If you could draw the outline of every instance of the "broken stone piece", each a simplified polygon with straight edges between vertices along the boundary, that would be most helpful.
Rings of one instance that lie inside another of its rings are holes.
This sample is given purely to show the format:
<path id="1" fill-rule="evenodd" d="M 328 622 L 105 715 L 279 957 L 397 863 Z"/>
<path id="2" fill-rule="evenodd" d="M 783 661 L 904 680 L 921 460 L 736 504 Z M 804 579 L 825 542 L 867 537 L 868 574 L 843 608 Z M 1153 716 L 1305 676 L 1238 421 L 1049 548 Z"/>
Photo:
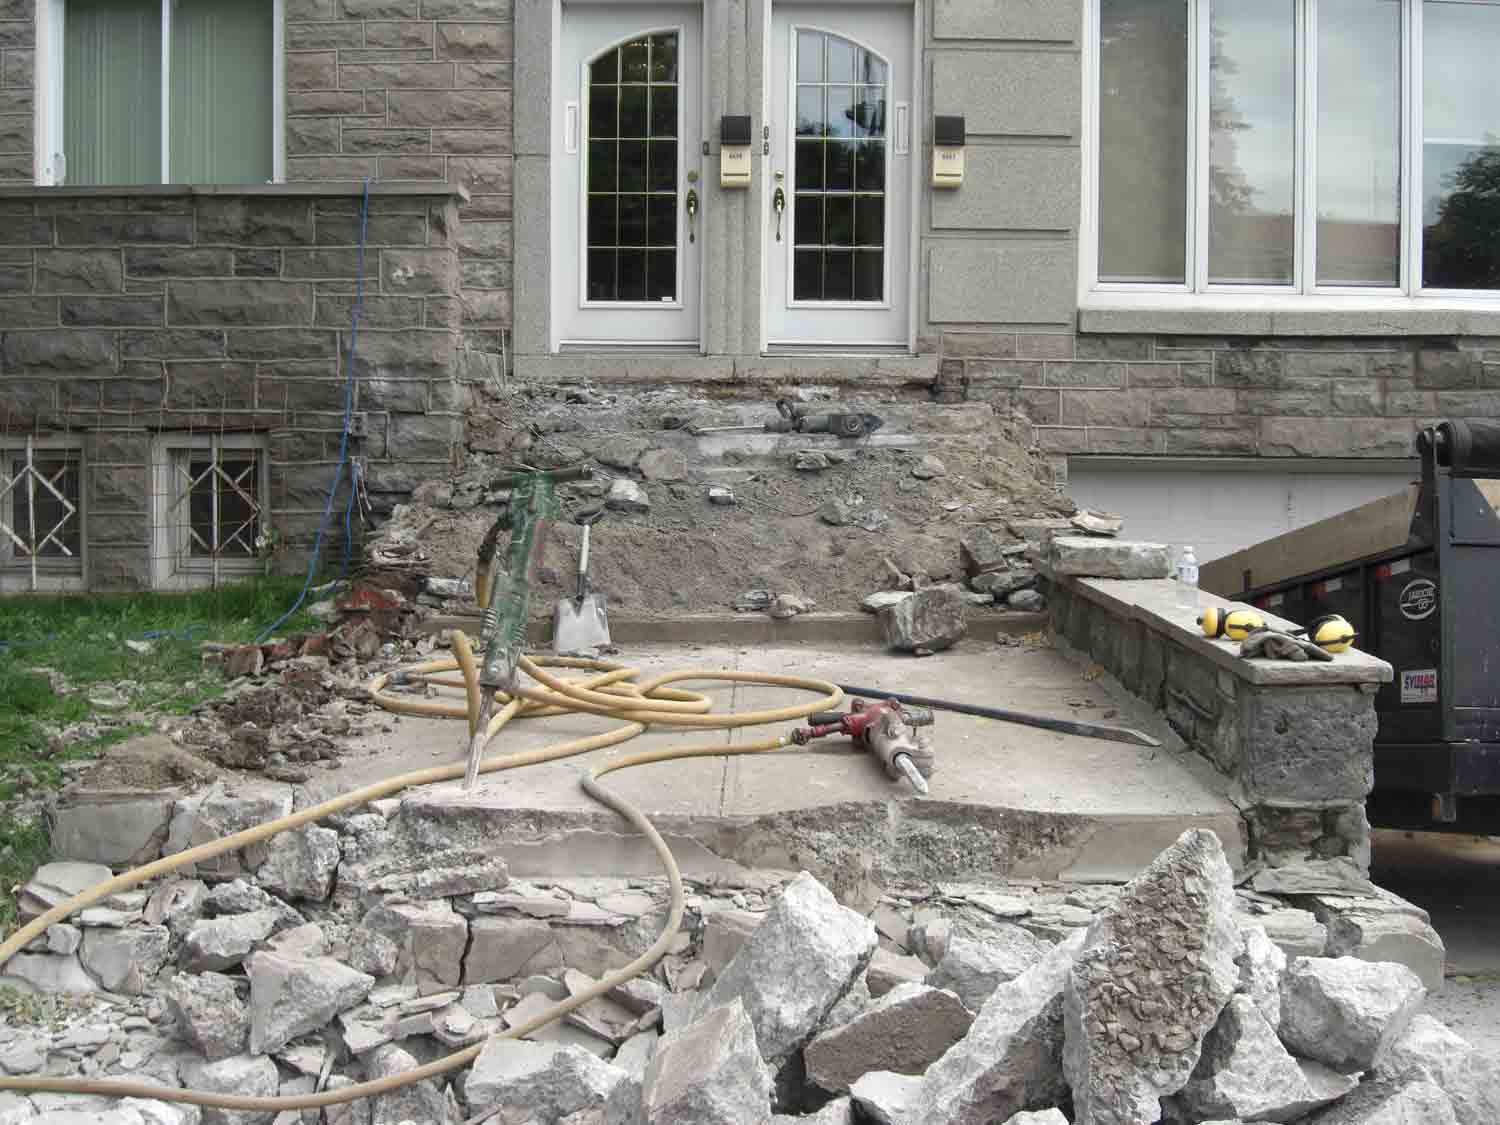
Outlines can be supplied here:
<path id="1" fill-rule="evenodd" d="M 1235 1118 L 1259 1121 L 1293 1121 L 1314 1109 L 1343 1097 L 1357 1086 L 1359 1080 L 1340 1074 L 1316 1062 L 1295 1060 L 1277 1038 L 1275 1032 L 1250 997 L 1241 995 L 1233 996 L 1204 1042 L 1201 1056 L 1187 1085 L 1171 1100 L 1185 1119 Z"/>
<path id="2" fill-rule="evenodd" d="M 645 1118 L 655 1125 L 696 1125 L 701 1122 L 760 1122 L 769 1118 L 772 1074 L 761 1058 L 753 1026 L 738 997 L 728 1004 L 710 1009 L 691 1024 L 662 1036 L 642 1080 L 642 1107 Z"/>
<path id="3" fill-rule="evenodd" d="M 803 1050 L 809 1080 L 830 1093 L 845 1093 L 862 1074 L 873 1069 L 920 1075 L 966 1033 L 974 1017 L 954 993 L 913 983 L 898 986 L 849 1021 L 817 1035 Z"/>
<path id="4" fill-rule="evenodd" d="M 178 957 L 181 967 L 190 972 L 227 969 L 239 964 L 255 947 L 272 933 L 277 923 L 277 912 L 267 909 L 244 914 L 227 915 L 199 922 L 190 929 L 183 941 Z"/>
<path id="5" fill-rule="evenodd" d="M 1167 545 L 1081 536 L 1059 535 L 1051 540 L 1049 557 L 1051 570 L 1060 575 L 1122 579 L 1160 579 L 1169 577 L 1172 572 L 1170 553 Z"/>
<path id="6" fill-rule="evenodd" d="M 637 468 L 647 481 L 677 482 L 686 480 L 688 475 L 687 459 L 681 451 L 658 448 L 646 451 L 639 459 Z"/>
<path id="7" fill-rule="evenodd" d="M 881 610 L 879 616 L 887 644 L 897 650 L 935 652 L 950 647 L 963 637 L 967 627 L 964 615 L 966 603 L 956 588 L 942 586 L 925 588 L 900 601 Z"/>
<path id="8" fill-rule="evenodd" d="M 166 1006 L 181 1037 L 212 1061 L 244 1052 L 250 1025 L 249 1011 L 241 1000 L 230 977 L 212 971 L 199 974 L 179 973 L 171 982 L 166 993 Z"/>
<path id="9" fill-rule="evenodd" d="M 112 878 L 113 873 L 109 867 L 102 864 L 67 861 L 60 861 L 41 865 L 17 895 L 17 911 L 22 920 L 37 917 L 54 907 L 99 883 Z"/>
<path id="10" fill-rule="evenodd" d="M 100 983 L 105 990 L 126 995 L 140 995 L 169 958 L 170 934 L 166 928 L 141 926 L 120 930 L 86 930 L 83 937 L 81 955 L 82 964 Z"/>
<path id="11" fill-rule="evenodd" d="M 1433 1017 L 1419 1013 L 1410 1022 L 1405 1030 L 1390 1046 L 1374 1074 L 1379 1081 L 1395 1083 L 1426 1080 L 1440 1087 L 1449 1098 L 1459 1125 L 1489 1125 L 1500 1120 L 1500 1057 L 1477 1049 Z"/>
<path id="12" fill-rule="evenodd" d="M 261 1097 L 274 1096 L 278 1091 L 279 1077 L 274 1061 L 267 1056 L 237 1055 L 213 1061 L 190 1060 L 181 1065 L 180 1078 L 184 1085 L 193 1089 L 211 1092 Z M 268 1115 L 258 1112 L 204 1108 L 201 1120 L 204 1125 L 260 1125 Z"/>
<path id="13" fill-rule="evenodd" d="M 1112 514 L 1081 509 L 1070 519 L 1072 526 L 1090 535 L 1109 537 L 1117 536 L 1123 526 L 1123 518 Z"/>
<path id="14" fill-rule="evenodd" d="M 1183 1088 L 1198 1061 L 1201 1045 L 1239 981 L 1237 958 L 1243 944 L 1234 919 L 1233 877 L 1218 837 L 1211 831 L 1195 828 L 1184 833 L 1126 886 L 1114 904 L 1101 912 L 1086 933 L 1086 948 L 1070 971 L 1065 992 L 1065 1068 L 1078 1120 L 1086 1125 L 1131 1125 L 1160 1118 L 1160 1098 Z"/>
<path id="15" fill-rule="evenodd" d="M 1019 926 L 1005 926 L 987 933 L 984 941 L 956 934 L 948 940 L 942 959 L 924 981 L 929 987 L 953 991 L 971 1012 L 977 1012 L 999 985 L 1018 976 L 1045 957 L 1050 947 Z"/>
<path id="16" fill-rule="evenodd" d="M 617 478 L 612 483 L 606 498 L 606 507 L 612 510 L 633 513 L 649 512 L 651 502 L 646 492 L 639 484 L 627 478 Z"/>
<path id="17" fill-rule="evenodd" d="M 1400 1036 L 1427 994 L 1419 979 L 1410 969 L 1396 963 L 1369 963 L 1352 957 L 1330 958 L 1295 958 L 1282 976 L 1280 1037 L 1292 1051 L 1346 1073 L 1368 1070 L 1378 1064 L 1390 1043 Z"/>
<path id="18" fill-rule="evenodd" d="M 341 1013 L 363 1002 L 375 980 L 330 958 L 300 958 L 262 951 L 249 957 L 244 964 L 251 984 L 249 1049 L 254 1055 L 275 1052 L 296 1036 L 320 1029 Z"/>
<path id="19" fill-rule="evenodd" d="M 464 1091 L 471 1117 L 504 1105 L 526 1106 L 534 1119 L 552 1122 L 581 1111 L 603 1109 L 620 1084 L 633 1085 L 626 1072 L 575 1046 L 492 1038 L 487 1042 L 465 1081 Z"/>
<path id="20" fill-rule="evenodd" d="M 773 1066 L 791 1055 L 812 1035 L 819 1023 L 865 968 L 878 942 L 873 925 L 866 918 L 839 904 L 830 892 L 805 871 L 787 885 L 766 917 L 719 976 L 700 1006 L 701 1011 L 723 1006 L 739 996 L 754 1028 L 762 1057 Z"/>
<path id="21" fill-rule="evenodd" d="M 925 1108 L 919 1113 L 922 1079 L 914 1076 L 881 1071 L 870 1071 L 854 1082 L 851 1092 L 852 1099 L 867 1118 L 879 1125 L 903 1125 L 910 1121 L 924 1119 Z"/>
<path id="22" fill-rule="evenodd" d="M 298 829 L 277 834 L 267 845 L 267 859 L 256 872 L 256 880 L 262 886 L 277 894 L 285 897 L 324 901 L 329 897 L 340 858 L 339 836 L 336 831 L 311 824 Z"/>

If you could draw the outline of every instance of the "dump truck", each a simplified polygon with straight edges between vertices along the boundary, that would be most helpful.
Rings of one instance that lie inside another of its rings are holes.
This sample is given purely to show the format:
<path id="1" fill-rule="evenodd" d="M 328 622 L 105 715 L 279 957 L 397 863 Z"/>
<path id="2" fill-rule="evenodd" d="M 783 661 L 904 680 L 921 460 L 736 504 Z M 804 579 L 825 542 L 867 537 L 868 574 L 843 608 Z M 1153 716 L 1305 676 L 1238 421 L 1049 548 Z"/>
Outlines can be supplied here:
<path id="1" fill-rule="evenodd" d="M 1382 826 L 1495 834 L 1500 831 L 1500 423 L 1448 421 L 1421 431 L 1415 439 L 1421 478 L 1406 490 L 1204 564 L 1200 579 L 1203 588 L 1304 624 L 1328 613 L 1344 616 L 1357 631 L 1356 646 L 1390 663 L 1395 675 L 1376 695 L 1375 789 L 1367 806 L 1372 823 Z"/>

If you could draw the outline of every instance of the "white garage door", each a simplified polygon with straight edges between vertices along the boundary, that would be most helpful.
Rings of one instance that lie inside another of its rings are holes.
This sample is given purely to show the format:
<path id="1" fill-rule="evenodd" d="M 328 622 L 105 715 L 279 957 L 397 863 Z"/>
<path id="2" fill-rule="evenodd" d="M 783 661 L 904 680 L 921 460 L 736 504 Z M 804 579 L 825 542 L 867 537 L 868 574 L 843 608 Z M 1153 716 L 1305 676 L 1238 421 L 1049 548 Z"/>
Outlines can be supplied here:
<path id="1" fill-rule="evenodd" d="M 1310 467 L 1304 471 L 1172 460 L 1150 465 L 1135 461 L 1074 457 L 1069 460 L 1068 492 L 1079 506 L 1116 513 L 1125 519 L 1124 537 L 1194 547 L 1200 562 L 1205 562 L 1402 490 L 1419 475 L 1413 467 L 1390 463 L 1354 470 L 1337 467 Z"/>

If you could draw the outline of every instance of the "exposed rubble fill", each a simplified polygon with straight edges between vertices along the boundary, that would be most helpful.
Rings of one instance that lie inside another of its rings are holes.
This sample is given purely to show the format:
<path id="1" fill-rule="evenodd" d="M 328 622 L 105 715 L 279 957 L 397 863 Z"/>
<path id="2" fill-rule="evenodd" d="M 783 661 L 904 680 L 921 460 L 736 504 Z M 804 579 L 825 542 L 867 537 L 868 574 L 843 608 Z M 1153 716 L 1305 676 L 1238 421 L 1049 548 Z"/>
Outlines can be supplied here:
<path id="1" fill-rule="evenodd" d="M 667 916 L 664 878 L 513 877 L 481 853 L 439 856 L 437 879 L 420 891 L 370 878 L 400 803 L 383 801 L 291 834 L 292 843 L 240 858 L 241 871 L 170 876 L 113 896 L 52 928 L 6 966 L 0 1013 L 0 1077 L 85 1076 L 257 1095 L 311 1093 L 404 1073 L 465 1047 L 478 1052 L 471 1065 L 321 1113 L 210 1110 L 158 1100 L 0 1091 L 4 1125 L 189 1125 L 193 1122 L 590 1125 L 807 1122 L 817 1125 L 1121 1125 L 1292 1122 L 1314 1125 L 1493 1125 L 1500 1117 L 1500 1063 L 1419 1010 L 1424 989 L 1402 964 L 1294 954 L 1306 933 L 1261 924 L 1286 905 L 1247 886 L 1236 890 L 1216 836 L 1188 831 L 1126 886 L 952 883 L 893 886 L 854 910 L 807 873 L 765 870 L 688 880 L 683 925 L 654 969 L 516 1041 L 493 1037 L 595 982 L 655 938 Z M 57 861 L 42 868 L 19 898 L 28 917 L 103 877 L 106 866 Z"/>
<path id="2" fill-rule="evenodd" d="M 590 554 L 593 585 L 616 611 L 641 615 L 729 612 L 747 590 L 792 595 L 822 611 L 854 611 L 868 594 L 888 588 L 892 569 L 923 584 L 965 580 L 998 566 L 973 567 L 959 546 L 968 534 L 986 531 L 996 544 L 1024 548 L 1028 521 L 1072 515 L 1076 508 L 1056 486 L 1048 463 L 1030 450 L 1030 425 L 998 416 L 989 404 L 934 405 L 927 394 L 836 401 L 806 386 L 792 391 L 797 407 L 813 414 L 847 410 L 878 414 L 886 424 L 872 436 L 846 440 L 818 434 L 693 433 L 703 427 L 759 424 L 778 417 L 774 401 L 731 400 L 719 387 L 623 391 L 517 384 L 470 413 L 467 461 L 447 479 L 420 481 L 371 473 L 368 487 L 384 523 L 366 547 L 369 569 L 420 590 L 453 608 L 470 609 L 473 595 L 447 579 L 474 580 L 476 549 L 508 498 L 490 482 L 519 465 L 543 470 L 589 463 L 596 479 L 560 486 L 564 511 L 547 540 L 532 614 L 545 617 L 555 596 L 572 590 L 581 533 L 571 516 L 603 505 L 609 511 L 594 528 Z M 973 587 L 985 603 L 1027 589 L 1035 578 L 1012 556 L 1022 572 L 1009 582 L 990 579 Z"/>

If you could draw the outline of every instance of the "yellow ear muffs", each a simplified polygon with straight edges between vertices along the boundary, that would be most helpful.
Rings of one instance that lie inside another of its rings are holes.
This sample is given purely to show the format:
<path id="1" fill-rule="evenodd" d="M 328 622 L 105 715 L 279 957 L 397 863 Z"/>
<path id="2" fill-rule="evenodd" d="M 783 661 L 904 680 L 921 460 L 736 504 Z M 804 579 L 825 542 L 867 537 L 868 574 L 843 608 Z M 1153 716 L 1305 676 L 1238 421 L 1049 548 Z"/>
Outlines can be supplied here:
<path id="1" fill-rule="evenodd" d="M 1340 615 L 1323 615 L 1308 624 L 1307 633 L 1310 640 L 1319 647 L 1331 653 L 1341 653 L 1347 651 L 1355 641 L 1357 634 L 1348 621 Z"/>
<path id="2" fill-rule="evenodd" d="M 1198 623 L 1205 636 L 1216 639 L 1242 640 L 1252 630 L 1265 627 L 1265 621 L 1261 614 L 1253 609 L 1212 607 L 1203 611 L 1198 618 Z"/>

